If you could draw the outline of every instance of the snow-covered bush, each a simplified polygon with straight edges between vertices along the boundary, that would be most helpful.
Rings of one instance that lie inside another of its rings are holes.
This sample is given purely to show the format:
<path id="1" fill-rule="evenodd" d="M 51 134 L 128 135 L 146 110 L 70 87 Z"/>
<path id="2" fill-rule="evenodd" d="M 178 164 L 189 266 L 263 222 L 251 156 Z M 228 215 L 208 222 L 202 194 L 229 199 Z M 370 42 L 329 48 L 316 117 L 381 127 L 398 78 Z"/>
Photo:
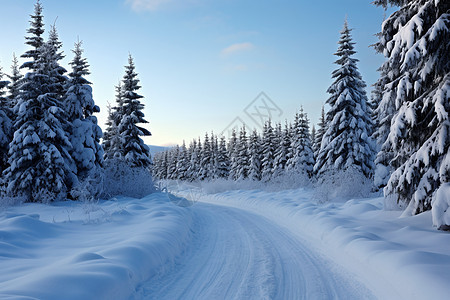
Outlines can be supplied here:
<path id="1" fill-rule="evenodd" d="M 87 177 L 80 181 L 71 189 L 70 194 L 71 198 L 75 200 L 87 201 L 98 200 L 102 194 L 104 187 L 105 173 L 102 168 L 94 168 Z"/>
<path id="2" fill-rule="evenodd" d="M 105 161 L 105 172 L 103 190 L 103 197 L 108 198 L 118 195 L 128 196 L 130 197 L 141 198 L 155 191 L 154 187 L 151 172 L 148 168 L 142 167 L 132 167 L 125 161 L 121 159 L 109 159 Z"/>
<path id="3" fill-rule="evenodd" d="M 372 181 L 366 177 L 364 173 L 358 168 L 351 167 L 344 170 L 330 171 L 323 174 L 315 185 L 315 189 L 313 197 L 316 202 L 323 203 L 338 199 L 345 199 L 367 197 L 370 195 L 373 185 Z"/>

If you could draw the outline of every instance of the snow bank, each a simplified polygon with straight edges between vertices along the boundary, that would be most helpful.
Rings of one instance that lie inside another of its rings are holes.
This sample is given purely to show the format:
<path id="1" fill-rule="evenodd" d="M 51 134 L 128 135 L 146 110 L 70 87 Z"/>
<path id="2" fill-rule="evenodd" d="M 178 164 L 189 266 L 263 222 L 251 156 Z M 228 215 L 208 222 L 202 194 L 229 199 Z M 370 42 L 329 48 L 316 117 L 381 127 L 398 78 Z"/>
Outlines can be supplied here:
<path id="1" fill-rule="evenodd" d="M 122 198 L 96 203 L 62 202 L 53 205 L 29 204 L 9 208 L 0 212 L 0 264 L 2 271 L 0 275 L 0 298 L 59 299 L 128 299 L 139 289 L 139 284 L 162 271 L 172 263 L 182 252 L 190 237 L 191 217 L 191 209 L 179 207 L 171 203 L 166 194 L 156 193 L 141 199 Z"/>
<path id="2" fill-rule="evenodd" d="M 351 271 L 381 299 L 447 299 L 450 294 L 450 286 L 447 281 L 450 276 L 450 235 L 444 232 L 436 231 L 431 222 L 431 211 L 412 217 L 400 218 L 401 211 L 383 211 L 383 198 L 356 199 L 344 202 L 333 202 L 321 205 L 310 200 L 314 193 L 310 190 L 298 189 L 271 193 L 260 191 L 232 191 L 211 195 L 197 195 L 199 201 L 213 203 L 240 208 L 257 213 L 289 229 L 309 245 Z"/>

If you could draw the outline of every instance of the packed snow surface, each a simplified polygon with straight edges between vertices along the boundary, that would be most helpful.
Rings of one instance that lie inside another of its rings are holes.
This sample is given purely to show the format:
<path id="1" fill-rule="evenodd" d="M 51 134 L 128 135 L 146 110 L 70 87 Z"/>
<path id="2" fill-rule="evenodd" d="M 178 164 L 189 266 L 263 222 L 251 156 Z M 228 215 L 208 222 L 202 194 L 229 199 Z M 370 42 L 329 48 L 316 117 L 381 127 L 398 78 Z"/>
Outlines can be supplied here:
<path id="1" fill-rule="evenodd" d="M 401 211 L 383 211 L 383 198 L 375 198 L 334 201 L 323 204 L 313 202 L 313 191 L 302 189 L 272 192 L 258 190 L 214 191 L 205 192 L 188 186 L 177 186 L 173 191 L 178 197 L 158 192 L 142 199 L 121 198 L 93 203 L 62 202 L 51 205 L 29 204 L 2 209 L 0 216 L 0 299 L 25 299 L 447 299 L 450 292 L 448 281 L 450 274 L 450 235 L 432 228 L 431 212 L 412 217 L 400 218 Z"/>

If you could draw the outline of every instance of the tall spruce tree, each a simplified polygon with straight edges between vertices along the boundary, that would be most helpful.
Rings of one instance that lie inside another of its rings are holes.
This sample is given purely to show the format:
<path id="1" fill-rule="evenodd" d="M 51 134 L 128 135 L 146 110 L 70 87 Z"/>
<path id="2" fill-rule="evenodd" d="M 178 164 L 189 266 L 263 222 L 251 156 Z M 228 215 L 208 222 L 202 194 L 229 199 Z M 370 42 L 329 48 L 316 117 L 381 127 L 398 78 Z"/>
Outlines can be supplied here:
<path id="1" fill-rule="evenodd" d="M 198 179 L 198 175 L 200 170 L 200 164 L 201 144 L 199 139 L 198 142 L 194 139 L 191 144 L 190 150 L 191 154 L 189 167 L 188 172 L 190 181 L 194 181 Z"/>
<path id="2" fill-rule="evenodd" d="M 291 144 L 292 149 L 293 153 L 292 158 L 288 162 L 288 169 L 296 173 L 303 173 L 307 175 L 307 176 L 311 176 L 312 174 L 314 163 L 314 156 L 311 144 L 311 140 L 309 130 L 309 121 L 306 114 L 303 110 L 303 108 L 301 108 L 299 113 L 296 114 L 293 129 Z"/>
<path id="3" fill-rule="evenodd" d="M 45 43 L 35 53 L 32 71 L 28 73 L 21 87 L 18 106 L 18 113 L 14 126 L 16 130 L 9 151 L 9 166 L 5 171 L 5 177 L 8 184 L 7 191 L 10 196 L 24 196 L 28 201 L 37 202 L 46 202 L 58 199 L 64 199 L 68 189 L 74 181 L 73 167 L 73 161 L 70 155 L 71 145 L 65 129 L 67 125 L 66 117 L 59 94 L 62 88 L 61 84 L 58 80 L 60 67 L 57 50 L 51 43 Z"/>
<path id="4" fill-rule="evenodd" d="M 262 177 L 261 170 L 262 165 L 261 160 L 262 153 L 261 146 L 261 139 L 256 129 L 254 129 L 250 136 L 249 141 L 249 152 L 250 162 L 248 174 L 248 178 L 252 180 L 257 181 L 261 180 L 261 175 Z"/>
<path id="5" fill-rule="evenodd" d="M 116 106 L 112 107 L 111 105 L 108 105 L 108 115 L 106 123 L 106 129 L 103 135 L 103 140 L 102 144 L 104 151 L 104 159 L 106 160 L 116 158 L 123 158 L 123 143 L 122 143 L 118 128 L 120 122 L 123 118 L 123 98 L 122 85 L 120 81 L 116 87 L 115 85 L 116 94 L 115 98 Z"/>
<path id="6" fill-rule="evenodd" d="M 262 143 L 262 154 L 261 179 L 264 181 L 268 181 L 272 178 L 274 162 L 275 149 L 273 128 L 270 120 L 265 123 L 263 130 Z"/>
<path id="7" fill-rule="evenodd" d="M 230 163 L 226 146 L 226 140 L 224 136 L 221 136 L 218 148 L 217 163 L 218 161 L 218 174 L 217 172 L 218 178 L 228 178 L 230 169 Z"/>
<path id="8" fill-rule="evenodd" d="M 376 0 L 374 4 L 385 7 L 389 4 L 401 6 L 383 24 L 382 31 L 379 35 L 379 41 L 375 46 L 377 51 L 384 54 L 387 59 L 381 69 L 384 96 L 380 106 L 388 106 L 394 109 L 389 133 L 382 146 L 379 156 L 387 155 L 390 159 L 389 163 L 394 169 L 384 190 L 386 196 L 393 197 L 397 202 L 409 204 L 407 213 L 416 214 L 433 208 L 433 216 L 444 214 L 450 202 L 448 195 L 450 175 L 450 100 L 450 66 L 449 62 L 450 44 L 450 18 L 448 1 L 435 1 L 413 0 L 406 1 Z M 436 226 L 450 225 L 438 217 L 433 220 Z M 383 113 L 379 118 L 388 117 Z M 437 197 L 446 193 L 445 197 Z M 394 154 L 389 157 L 389 151 Z"/>
<path id="9" fill-rule="evenodd" d="M 136 124 L 147 123 L 149 122 L 144 119 L 144 114 L 142 111 L 144 107 L 140 100 L 144 97 L 136 93 L 140 88 L 133 59 L 130 54 L 128 59 L 128 63 L 125 74 L 123 78 L 123 117 L 118 127 L 118 132 L 121 138 L 123 147 L 123 156 L 126 162 L 133 167 L 149 167 L 151 164 L 150 152 L 149 148 L 140 137 L 143 136 L 151 136 L 151 133 L 146 129 Z"/>
<path id="10" fill-rule="evenodd" d="M 230 158 L 230 167 L 229 178 L 232 180 L 237 180 L 239 175 L 238 171 L 239 167 L 239 159 L 238 140 L 237 133 L 235 129 L 233 129 L 231 135 L 228 145 L 228 154 Z"/>
<path id="11" fill-rule="evenodd" d="M 314 146 L 313 151 L 314 149 L 314 155 L 317 159 L 320 150 L 323 137 L 327 129 L 326 125 L 326 121 L 325 114 L 324 106 L 322 106 L 320 119 L 319 120 L 318 127 L 316 131 L 316 136 L 314 142 Z"/>
<path id="12" fill-rule="evenodd" d="M 12 128 L 12 122 L 10 117 L 11 115 L 11 110 L 8 99 L 5 96 L 6 92 L 6 88 L 10 82 L 8 81 L 2 80 L 4 75 L 2 72 L 2 68 L 0 66 L 0 174 L 5 169 L 7 162 L 7 156 L 10 140 L 11 142 Z"/>
<path id="13" fill-rule="evenodd" d="M 91 74 L 88 70 L 89 66 L 85 58 L 82 57 L 83 49 L 81 48 L 82 42 L 77 42 L 73 51 L 74 57 L 70 64 L 72 68 L 67 85 L 67 91 L 64 98 L 66 111 L 69 124 L 70 139 L 72 144 L 72 150 L 71 154 L 75 162 L 77 175 L 80 180 L 84 180 L 91 174 L 95 174 L 102 168 L 103 162 L 103 149 L 100 144 L 100 139 L 102 136 L 102 132 L 100 128 L 97 124 L 97 119 L 93 114 L 100 111 L 99 107 L 95 103 L 93 99 L 91 84 L 84 76 Z"/>
<path id="14" fill-rule="evenodd" d="M 351 31 L 348 27 L 347 21 L 345 21 L 339 42 L 338 51 L 334 54 L 339 57 L 335 63 L 340 66 L 332 74 L 334 81 L 327 91 L 331 95 L 327 102 L 331 107 L 326 116 L 327 129 L 323 137 L 314 170 L 320 176 L 326 173 L 346 170 L 352 168 L 361 173 L 368 178 L 372 175 L 374 150 L 370 137 L 371 129 L 371 119 L 367 105 L 367 99 L 365 89 L 365 84 L 357 68 L 356 64 L 358 60 L 352 57 L 355 53 L 351 35 Z"/>
<path id="15" fill-rule="evenodd" d="M 273 168 L 273 177 L 278 177 L 284 174 L 285 168 L 287 163 L 287 159 L 288 143 L 287 145 L 284 133 L 282 129 L 281 123 L 277 123 L 275 127 L 275 137 L 274 142 L 275 148 Z"/>
<path id="16" fill-rule="evenodd" d="M 26 68 L 30 70 L 35 70 L 35 62 L 37 61 L 39 54 L 39 48 L 44 44 L 44 40 L 42 36 L 44 29 L 43 16 L 42 14 L 43 8 L 39 0 L 37 0 L 34 9 L 34 14 L 30 16 L 31 18 L 30 23 L 30 27 L 27 32 L 30 36 L 25 37 L 27 45 L 31 46 L 32 48 L 24 53 L 21 58 L 32 59 L 22 64 L 21 68 Z"/>
<path id="17" fill-rule="evenodd" d="M 8 87 L 9 91 L 8 100 L 8 105 L 12 110 L 17 103 L 20 90 L 21 81 L 23 77 L 21 73 L 20 72 L 17 58 L 15 54 L 13 54 L 13 58 L 11 68 L 11 75 L 8 75 L 8 79 L 9 78 L 11 83 Z"/>
<path id="18" fill-rule="evenodd" d="M 249 161 L 248 150 L 248 143 L 246 129 L 244 125 L 240 130 L 236 153 L 237 155 L 237 180 L 243 180 L 247 178 L 248 176 Z"/>
<path id="19" fill-rule="evenodd" d="M 177 161 L 178 179 L 182 180 L 186 180 L 187 178 L 187 173 L 189 165 L 189 162 L 188 151 L 184 140 L 181 147 L 180 145 L 180 147 Z"/>
<path id="20" fill-rule="evenodd" d="M 204 141 L 200 156 L 200 164 L 199 179 L 202 180 L 206 180 L 211 178 L 211 171 L 212 157 L 212 153 L 211 144 L 209 138 L 208 133 L 205 133 Z"/>
<path id="21" fill-rule="evenodd" d="M 211 147 L 211 171 L 210 177 L 211 179 L 215 179 L 218 178 L 218 157 L 217 159 L 218 153 L 218 143 L 217 136 L 215 136 L 214 132 L 211 132 L 211 141 L 210 139 Z"/>

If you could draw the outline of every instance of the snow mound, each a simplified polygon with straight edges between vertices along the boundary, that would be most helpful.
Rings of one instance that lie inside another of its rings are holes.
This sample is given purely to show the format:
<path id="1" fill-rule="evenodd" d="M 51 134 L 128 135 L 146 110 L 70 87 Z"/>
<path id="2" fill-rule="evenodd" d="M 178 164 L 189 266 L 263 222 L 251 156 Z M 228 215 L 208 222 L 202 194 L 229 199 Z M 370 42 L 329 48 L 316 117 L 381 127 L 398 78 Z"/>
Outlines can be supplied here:
<path id="1" fill-rule="evenodd" d="M 0 262 L 2 269 L 0 276 L 0 299 L 126 299 L 132 297 L 138 288 L 139 284 L 157 274 L 169 264 L 173 264 L 176 258 L 184 251 L 185 245 L 189 242 L 192 218 L 190 209 L 179 207 L 170 202 L 166 194 L 154 193 L 142 199 L 123 198 L 95 203 L 60 202 L 53 205 L 31 204 L 8 208 L 0 213 Z"/>

